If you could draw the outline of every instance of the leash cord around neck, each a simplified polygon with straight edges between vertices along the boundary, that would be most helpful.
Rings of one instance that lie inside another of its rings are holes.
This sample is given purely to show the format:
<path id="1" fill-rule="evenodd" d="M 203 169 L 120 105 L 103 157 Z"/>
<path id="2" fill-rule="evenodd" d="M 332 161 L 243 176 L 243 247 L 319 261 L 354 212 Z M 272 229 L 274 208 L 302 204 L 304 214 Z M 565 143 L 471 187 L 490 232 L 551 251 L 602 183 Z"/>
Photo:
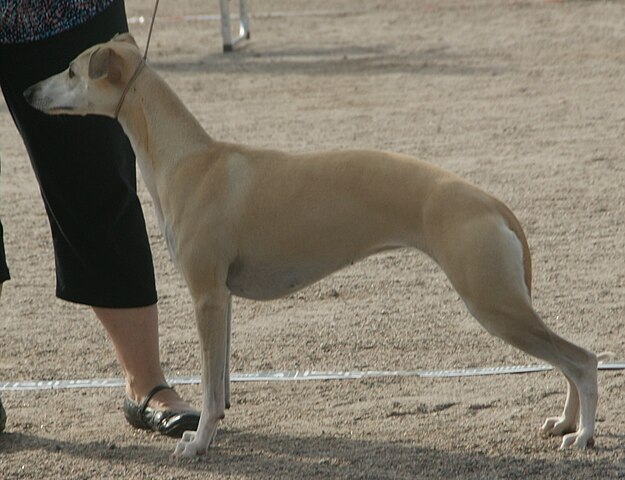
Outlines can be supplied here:
<path id="1" fill-rule="evenodd" d="M 121 96 L 114 113 L 114 118 L 117 119 L 121 110 L 123 104 L 127 94 L 146 64 L 148 51 L 152 34 L 155 19 L 159 3 L 159 0 L 156 0 L 147 38 L 146 43 L 144 54 L 133 75 L 127 83 Z"/>

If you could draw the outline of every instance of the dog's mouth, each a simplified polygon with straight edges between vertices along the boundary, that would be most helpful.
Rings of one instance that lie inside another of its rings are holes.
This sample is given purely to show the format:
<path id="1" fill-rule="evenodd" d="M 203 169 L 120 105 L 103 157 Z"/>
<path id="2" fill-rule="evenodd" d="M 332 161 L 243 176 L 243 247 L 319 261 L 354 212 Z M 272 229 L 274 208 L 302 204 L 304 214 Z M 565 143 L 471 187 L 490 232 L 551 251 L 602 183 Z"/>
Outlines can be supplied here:
<path id="1" fill-rule="evenodd" d="M 72 112 L 76 109 L 73 107 L 61 105 L 57 106 L 49 106 L 45 105 L 45 102 L 40 102 L 34 101 L 36 102 L 28 102 L 33 108 L 43 113 L 50 115 L 54 115 L 67 114 Z"/>
<path id="2" fill-rule="evenodd" d="M 75 108 L 74 107 L 66 106 L 57 106 L 53 107 L 47 108 L 45 110 L 43 109 L 41 110 L 48 114 L 59 114 L 71 112 L 75 110 Z"/>
<path id="3" fill-rule="evenodd" d="M 54 105 L 52 101 L 44 95 L 41 95 L 40 89 L 38 84 L 29 87 L 23 92 L 23 96 L 26 102 L 34 108 L 46 114 L 59 114 L 68 113 L 74 111 L 76 107 L 64 104 L 58 105 Z"/>

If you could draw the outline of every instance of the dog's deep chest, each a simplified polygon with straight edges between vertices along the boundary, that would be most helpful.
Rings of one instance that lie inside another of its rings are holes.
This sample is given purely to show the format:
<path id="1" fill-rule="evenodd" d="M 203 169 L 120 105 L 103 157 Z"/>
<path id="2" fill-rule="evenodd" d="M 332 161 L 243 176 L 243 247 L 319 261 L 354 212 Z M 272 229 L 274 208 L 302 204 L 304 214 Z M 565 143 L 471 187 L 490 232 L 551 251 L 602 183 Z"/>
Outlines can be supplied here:
<path id="1" fill-rule="evenodd" d="M 301 269 L 291 265 L 270 263 L 252 263 L 237 259 L 229 266 L 226 284 L 233 294 L 242 297 L 257 300 L 265 300 L 274 299 L 291 293 L 313 282 L 316 278 L 312 279 L 309 277 L 317 277 L 305 269 Z"/>

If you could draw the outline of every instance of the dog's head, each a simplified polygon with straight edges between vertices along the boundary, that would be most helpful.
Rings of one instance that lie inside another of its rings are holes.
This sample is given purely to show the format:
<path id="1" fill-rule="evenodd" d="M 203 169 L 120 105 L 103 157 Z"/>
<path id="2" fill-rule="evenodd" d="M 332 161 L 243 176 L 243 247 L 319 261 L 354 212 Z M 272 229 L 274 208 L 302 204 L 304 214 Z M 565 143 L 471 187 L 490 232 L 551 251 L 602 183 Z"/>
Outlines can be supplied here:
<path id="1" fill-rule="evenodd" d="M 117 35 L 108 42 L 90 47 L 70 63 L 69 68 L 30 87 L 24 93 L 25 100 L 35 108 L 47 114 L 69 114 L 76 115 L 97 114 L 113 117 L 124 90 L 142 60 L 140 52 L 134 38 L 128 33 Z"/>

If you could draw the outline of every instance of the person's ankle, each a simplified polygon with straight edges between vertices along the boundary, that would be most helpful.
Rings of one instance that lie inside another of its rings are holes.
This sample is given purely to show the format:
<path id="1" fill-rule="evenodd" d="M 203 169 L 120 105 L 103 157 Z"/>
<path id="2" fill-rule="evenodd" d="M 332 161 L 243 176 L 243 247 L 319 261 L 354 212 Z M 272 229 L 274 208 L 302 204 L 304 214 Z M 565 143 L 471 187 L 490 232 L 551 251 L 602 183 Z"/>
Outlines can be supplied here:
<path id="1" fill-rule="evenodd" d="M 135 377 L 127 376 L 126 379 L 126 395 L 132 400 L 137 403 L 141 403 L 150 393 L 155 386 L 162 385 L 167 385 L 167 382 L 165 378 L 156 376 L 150 378 L 149 380 L 139 379 Z M 161 392 L 157 392 L 157 395 Z"/>
<path id="2" fill-rule="evenodd" d="M 159 410 L 191 411 L 195 410 L 189 403 L 182 399 L 180 395 L 172 388 L 168 388 L 159 391 L 153 395 L 149 402 L 149 406 L 154 409 Z M 153 388 L 159 385 L 168 384 L 164 378 L 162 381 L 152 384 L 148 387 L 144 386 L 137 382 L 127 382 L 126 391 L 128 397 L 136 403 L 140 404 L 149 394 Z"/>

